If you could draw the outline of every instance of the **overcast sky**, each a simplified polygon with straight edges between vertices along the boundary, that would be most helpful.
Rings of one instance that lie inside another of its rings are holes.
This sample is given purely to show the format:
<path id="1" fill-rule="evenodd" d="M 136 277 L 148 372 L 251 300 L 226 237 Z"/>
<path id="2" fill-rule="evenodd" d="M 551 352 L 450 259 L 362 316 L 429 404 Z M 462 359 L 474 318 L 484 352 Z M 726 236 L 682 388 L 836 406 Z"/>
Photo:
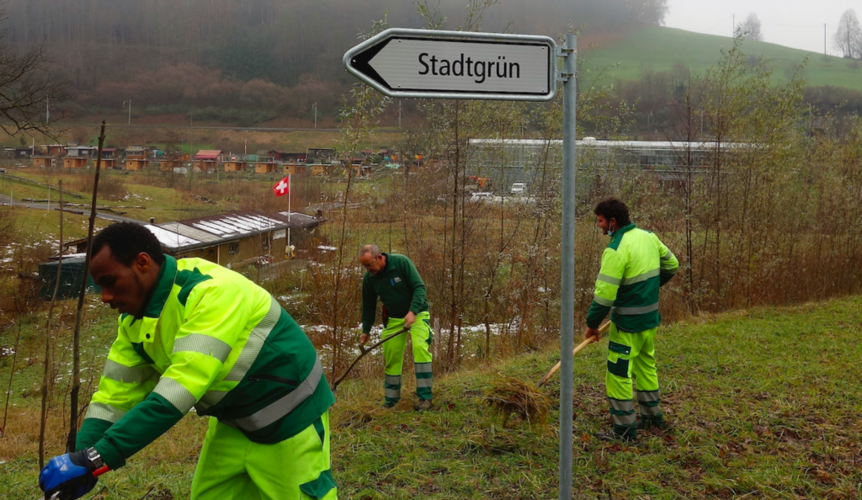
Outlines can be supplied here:
<path id="1" fill-rule="evenodd" d="M 697 32 L 732 37 L 734 13 L 737 24 L 741 22 L 752 12 L 757 14 L 761 22 L 764 41 L 794 48 L 823 53 L 824 47 L 824 22 L 826 26 L 827 41 L 826 46 L 829 54 L 840 55 L 840 51 L 833 47 L 832 39 L 841 16 L 848 9 L 854 9 L 858 17 L 862 16 L 862 1 L 858 0 L 668 0 L 669 11 L 666 17 L 666 26 Z"/>

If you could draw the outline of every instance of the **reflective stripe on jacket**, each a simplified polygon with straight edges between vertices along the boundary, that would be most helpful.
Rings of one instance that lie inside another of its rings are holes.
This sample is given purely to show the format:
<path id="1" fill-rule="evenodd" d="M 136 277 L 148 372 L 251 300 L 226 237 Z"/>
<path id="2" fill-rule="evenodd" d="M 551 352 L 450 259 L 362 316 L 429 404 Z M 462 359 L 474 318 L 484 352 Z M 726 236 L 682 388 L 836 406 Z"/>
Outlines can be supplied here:
<path id="1" fill-rule="evenodd" d="M 603 254 L 601 268 L 596 282 L 594 299 L 587 316 L 587 325 L 592 328 L 598 328 L 606 315 L 610 312 L 612 320 L 621 331 L 638 332 L 658 327 L 661 317 L 658 311 L 659 288 L 673 277 L 678 267 L 678 260 L 654 233 L 637 228 L 634 224 L 629 224 L 615 232 Z"/>
<path id="2" fill-rule="evenodd" d="M 95 446 L 109 466 L 114 469 L 123 465 L 126 459 L 161 435 L 194 407 L 199 415 L 211 415 L 239 429 L 254 442 L 275 443 L 293 436 L 313 423 L 334 401 L 313 345 L 298 325 L 265 290 L 239 274 L 203 259 L 175 259 L 168 255 L 160 270 L 157 285 L 140 319 L 124 314 L 119 320 L 118 335 L 111 348 L 97 391 L 94 395 L 78 437 L 77 449 Z"/>

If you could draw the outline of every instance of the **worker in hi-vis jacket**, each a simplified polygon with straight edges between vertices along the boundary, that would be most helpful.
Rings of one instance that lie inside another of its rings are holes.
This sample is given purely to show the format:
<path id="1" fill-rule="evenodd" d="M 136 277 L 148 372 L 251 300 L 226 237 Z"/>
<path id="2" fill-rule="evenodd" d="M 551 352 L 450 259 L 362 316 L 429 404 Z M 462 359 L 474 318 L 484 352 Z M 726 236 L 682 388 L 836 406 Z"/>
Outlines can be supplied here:
<path id="1" fill-rule="evenodd" d="M 53 458 L 41 471 L 39 483 L 47 498 L 81 498 L 97 484 L 93 472 L 121 469 L 129 458 L 171 428 L 194 407 L 198 415 L 211 417 L 191 488 L 191 498 L 224 500 L 235 498 L 291 499 L 336 499 L 337 488 L 330 471 L 329 407 L 335 402 L 313 345 L 299 326 L 267 291 L 235 272 L 200 258 L 178 259 L 163 254 L 159 240 L 146 227 L 133 223 L 115 223 L 102 231 L 93 239 L 90 273 L 101 290 L 101 300 L 120 312 L 117 338 L 112 345 L 97 389 L 77 437 L 76 451 Z"/>
<path id="2" fill-rule="evenodd" d="M 631 440 L 636 438 L 637 430 L 653 426 L 663 428 L 665 424 L 660 408 L 659 386 L 654 351 L 654 340 L 661 317 L 658 311 L 659 289 L 675 275 L 678 267 L 677 259 L 655 234 L 638 228 L 630 221 L 628 209 L 624 203 L 612 197 L 600 202 L 595 209 L 597 226 L 611 238 L 602 256 L 600 271 L 596 281 L 594 298 L 586 318 L 587 327 L 585 337 L 599 338 L 599 326 L 609 312 L 611 319 L 606 379 L 606 387 L 613 424 L 611 432 L 597 434 L 599 438 Z M 632 376 L 636 379 L 637 397 L 641 418 L 639 423 L 634 409 Z"/>

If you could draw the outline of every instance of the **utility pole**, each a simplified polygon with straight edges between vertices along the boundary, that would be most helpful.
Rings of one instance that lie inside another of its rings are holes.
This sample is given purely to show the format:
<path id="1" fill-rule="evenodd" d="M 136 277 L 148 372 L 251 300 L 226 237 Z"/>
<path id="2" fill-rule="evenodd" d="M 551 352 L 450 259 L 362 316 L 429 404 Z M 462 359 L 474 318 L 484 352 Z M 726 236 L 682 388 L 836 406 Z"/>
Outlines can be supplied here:
<path id="1" fill-rule="evenodd" d="M 47 125 L 50 121 L 49 99 L 50 98 L 46 97 L 46 123 Z"/>
<path id="2" fill-rule="evenodd" d="M 398 121 L 398 128 L 401 129 L 402 125 L 401 126 L 402 112 L 402 102 L 399 98 L 399 102 Z"/>
<path id="3" fill-rule="evenodd" d="M 827 55 L 827 25 L 828 24 L 824 23 L 824 55 Z"/>
<path id="4" fill-rule="evenodd" d="M 125 101 L 124 100 L 123 105 L 124 109 L 126 107 L 126 103 L 128 102 L 129 113 L 128 114 L 128 125 L 130 125 L 131 115 L 131 110 L 132 112 L 131 105 L 132 107 L 132 102 L 130 99 L 129 101 Z"/>
<path id="5" fill-rule="evenodd" d="M 317 104 L 316 101 L 313 105 L 314 113 L 314 127 L 316 130 L 317 126 Z"/>

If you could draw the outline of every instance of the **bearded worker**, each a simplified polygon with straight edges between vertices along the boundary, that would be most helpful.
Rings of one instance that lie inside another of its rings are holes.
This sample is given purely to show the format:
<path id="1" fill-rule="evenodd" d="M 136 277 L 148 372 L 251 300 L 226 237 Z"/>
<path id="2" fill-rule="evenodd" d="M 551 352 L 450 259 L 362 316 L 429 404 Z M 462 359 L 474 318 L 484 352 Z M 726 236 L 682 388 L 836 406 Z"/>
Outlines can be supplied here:
<path id="1" fill-rule="evenodd" d="M 359 256 L 360 262 L 367 271 L 363 276 L 362 289 L 362 327 L 361 344 L 367 342 L 375 319 L 378 298 L 383 302 L 383 331 L 380 339 L 385 339 L 397 333 L 404 328 L 408 328 L 412 343 L 416 382 L 417 402 L 413 409 L 426 411 L 432 407 L 432 355 L 429 349 L 433 340 L 428 303 L 425 294 L 425 285 L 411 260 L 404 255 L 382 253 L 376 245 L 369 244 L 362 247 Z M 393 408 L 400 401 L 401 377 L 407 335 L 400 335 L 383 344 L 385 362 L 384 407 Z"/>
<path id="2" fill-rule="evenodd" d="M 131 456 L 161 436 L 194 407 L 200 416 L 211 416 L 191 488 L 192 499 L 336 499 L 337 489 L 330 471 L 330 441 L 328 408 L 335 402 L 314 347 L 300 327 L 265 290 L 239 274 L 201 258 L 177 259 L 163 254 L 159 241 L 146 227 L 132 223 L 117 223 L 101 231 L 93 240 L 90 272 L 95 283 L 101 287 L 101 300 L 120 312 L 118 334 L 108 354 L 105 368 L 78 435 L 76 452 L 52 458 L 40 474 L 40 486 L 48 498 L 80 498 L 95 486 L 94 470 L 119 470 Z"/>
<path id="3" fill-rule="evenodd" d="M 610 198 L 600 202 L 595 208 L 596 224 L 611 239 L 602 256 L 601 267 L 595 286 L 595 296 L 587 315 L 585 339 L 592 337 L 599 341 L 599 326 L 609 312 L 611 316 L 606 381 L 606 387 L 613 424 L 610 433 L 601 432 L 596 435 L 602 439 L 635 440 L 638 429 L 646 429 L 652 426 L 664 429 L 665 423 L 660 407 L 659 384 L 656 366 L 654 340 L 661 317 L 658 311 L 659 289 L 674 276 L 678 268 L 678 260 L 654 233 L 637 228 L 630 220 L 627 205 L 616 199 Z M 641 418 L 639 423 L 634 409 L 632 376 L 635 377 Z"/>

